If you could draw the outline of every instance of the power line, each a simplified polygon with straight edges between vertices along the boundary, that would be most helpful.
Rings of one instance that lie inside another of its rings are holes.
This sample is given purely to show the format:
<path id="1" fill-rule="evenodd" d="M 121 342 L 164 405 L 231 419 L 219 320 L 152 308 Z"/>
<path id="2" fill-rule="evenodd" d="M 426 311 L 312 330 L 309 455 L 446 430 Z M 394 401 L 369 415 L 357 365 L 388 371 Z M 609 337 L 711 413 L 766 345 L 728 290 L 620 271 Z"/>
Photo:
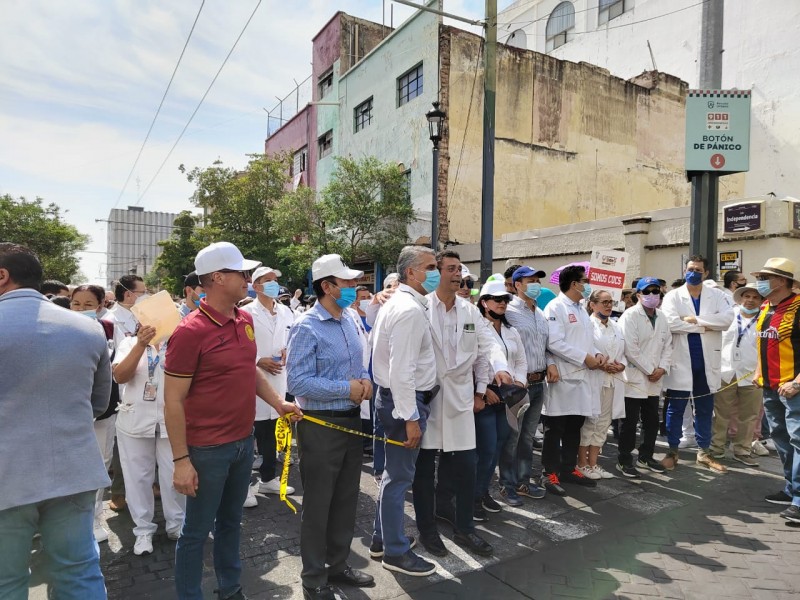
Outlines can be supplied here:
<path id="1" fill-rule="evenodd" d="M 473 103 L 475 95 L 475 89 L 478 71 L 478 65 L 485 49 L 485 41 L 481 37 L 480 48 L 477 54 L 469 106 L 468 109 L 459 155 L 453 182 L 453 186 L 448 198 L 448 205 L 450 201 L 450 198 L 455 196 L 464 151 L 467 132 L 469 129 L 469 125 Z"/>
<path id="2" fill-rule="evenodd" d="M 159 167 L 155 174 L 146 187 L 144 191 L 138 198 L 137 203 L 144 197 L 158 176 L 185 133 L 216 81 L 249 25 L 255 15 L 263 0 L 259 0 L 257 4 L 221 65 L 219 69 L 191 115 L 189 119 L 173 145 Z"/>
<path id="3" fill-rule="evenodd" d="M 146 135 L 120 193 L 112 209 L 116 207 L 124 194 L 128 184 L 137 166 L 147 142 L 149 138 L 174 79 L 190 40 L 192 36 L 204 6 L 205 0 L 202 0 L 201 5 L 194 20 L 192 26 L 174 69 L 168 84 L 164 92 Z"/>

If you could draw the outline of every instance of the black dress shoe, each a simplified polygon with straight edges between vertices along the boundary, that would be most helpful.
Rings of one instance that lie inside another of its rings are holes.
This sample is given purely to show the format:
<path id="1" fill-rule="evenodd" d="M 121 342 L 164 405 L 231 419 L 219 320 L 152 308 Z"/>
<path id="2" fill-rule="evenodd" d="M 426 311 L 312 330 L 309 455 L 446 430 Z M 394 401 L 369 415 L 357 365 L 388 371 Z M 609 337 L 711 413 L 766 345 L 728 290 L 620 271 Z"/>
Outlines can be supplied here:
<path id="1" fill-rule="evenodd" d="M 481 556 L 491 556 L 493 553 L 493 547 L 481 537 L 473 532 L 464 534 L 456 532 L 454 535 L 453 541 L 460 546 L 464 547 L 470 551 Z"/>
<path id="2" fill-rule="evenodd" d="M 420 535 L 420 541 L 427 552 L 435 556 L 440 556 L 438 557 L 446 556 L 449 552 L 443 543 L 438 533 L 434 533 L 429 535 Z"/>
<path id="3" fill-rule="evenodd" d="M 375 584 L 373 576 L 370 575 L 349 566 L 346 566 L 344 570 L 338 573 L 328 575 L 328 582 L 347 584 L 356 587 L 369 587 Z"/>
<path id="4" fill-rule="evenodd" d="M 383 568 L 411 576 L 422 577 L 432 575 L 436 569 L 436 565 L 415 554 L 413 551 L 409 550 L 404 555 L 398 556 L 384 556 L 382 563 Z"/>
<path id="5" fill-rule="evenodd" d="M 437 507 L 435 514 L 435 518 L 439 520 L 443 521 L 455 527 L 456 522 L 455 509 L 452 507 Z"/>
<path id="6" fill-rule="evenodd" d="M 317 588 L 310 588 L 303 585 L 303 592 L 304 600 L 347 600 L 347 597 L 340 590 L 329 585 L 325 585 Z"/>

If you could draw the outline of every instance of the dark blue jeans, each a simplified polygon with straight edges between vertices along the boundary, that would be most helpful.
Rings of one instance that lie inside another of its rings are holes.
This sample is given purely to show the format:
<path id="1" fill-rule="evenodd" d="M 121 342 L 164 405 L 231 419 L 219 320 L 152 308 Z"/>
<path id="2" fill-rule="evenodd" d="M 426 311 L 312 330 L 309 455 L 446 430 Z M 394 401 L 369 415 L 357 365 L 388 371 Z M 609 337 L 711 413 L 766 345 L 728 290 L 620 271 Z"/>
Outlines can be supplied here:
<path id="1" fill-rule="evenodd" d="M 383 472 L 385 463 L 385 442 L 377 440 L 373 440 L 373 474 L 376 476 L 381 476 Z M 377 392 L 377 386 L 375 386 L 373 393 L 373 397 L 371 406 L 373 419 L 373 434 L 377 437 L 385 437 L 383 424 L 379 417 L 376 404 Z"/>
<path id="2" fill-rule="evenodd" d="M 254 439 L 252 435 L 240 440 L 215 446 L 189 447 L 191 462 L 198 475 L 199 486 L 195 497 L 187 497 L 185 521 L 176 547 L 175 570 L 175 583 L 179 600 L 203 600 L 201 586 L 203 567 L 203 549 L 209 533 L 214 529 L 214 542 L 213 546 L 214 566 L 220 592 L 222 597 L 233 593 L 240 588 L 241 563 L 239 553 L 242 513 L 249 486 L 254 452 Z"/>
<path id="3" fill-rule="evenodd" d="M 488 492 L 492 475 L 498 463 L 500 454 L 504 447 L 511 431 L 506 414 L 505 404 L 488 405 L 481 411 L 475 415 L 476 439 L 476 452 L 477 456 L 476 465 L 475 500 L 479 500 L 484 497 Z"/>
<path id="4" fill-rule="evenodd" d="M 523 416 L 519 432 L 510 428 L 507 440 L 502 448 L 499 460 L 499 475 L 501 487 L 517 489 L 520 484 L 527 484 L 531 476 L 533 451 L 533 444 L 537 427 L 540 421 L 543 399 L 544 383 L 534 383 L 528 387 L 528 392 L 530 404 Z"/>
<path id="5" fill-rule="evenodd" d="M 786 482 L 785 493 L 793 498 L 792 503 L 800 507 L 800 397 L 796 396 L 789 399 L 778 394 L 776 390 L 764 389 L 764 403 L 765 411 L 770 427 L 770 434 L 780 457 Z"/>

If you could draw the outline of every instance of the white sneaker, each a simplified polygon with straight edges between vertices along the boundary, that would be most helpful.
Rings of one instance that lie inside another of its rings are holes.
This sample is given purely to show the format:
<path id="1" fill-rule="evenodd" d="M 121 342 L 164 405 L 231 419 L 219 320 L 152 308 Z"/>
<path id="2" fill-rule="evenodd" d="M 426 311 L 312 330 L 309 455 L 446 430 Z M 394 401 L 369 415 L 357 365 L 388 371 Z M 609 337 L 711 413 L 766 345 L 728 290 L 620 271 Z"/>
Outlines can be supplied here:
<path id="1" fill-rule="evenodd" d="M 598 474 L 602 479 L 607 479 L 616 478 L 613 474 L 609 472 L 599 465 L 595 465 L 594 467 L 591 467 L 594 473 Z"/>
<path id="2" fill-rule="evenodd" d="M 257 499 L 255 495 L 255 488 L 257 484 L 253 484 L 255 485 L 248 486 L 248 491 L 247 496 L 243 504 L 243 508 L 252 508 L 258 505 Z"/>
<path id="3" fill-rule="evenodd" d="M 280 494 L 280 479 L 277 477 L 267 482 L 260 482 L 258 489 L 259 493 L 264 494 Z M 295 493 L 295 488 L 287 485 L 286 492 L 288 495 Z"/>
<path id="4" fill-rule="evenodd" d="M 694 448 L 698 447 L 695 437 L 689 437 L 685 438 L 681 438 L 679 444 L 679 448 L 683 449 Z"/>
<path id="5" fill-rule="evenodd" d="M 778 452 L 773 440 L 770 437 L 763 442 L 763 444 L 767 450 L 774 452 Z"/>
<path id="6" fill-rule="evenodd" d="M 144 534 L 136 537 L 136 540 L 134 546 L 134 554 L 138 556 L 146 554 L 151 554 L 153 551 L 153 546 L 152 542 L 153 534 Z"/>
<path id="7" fill-rule="evenodd" d="M 601 479 L 601 475 L 598 473 L 591 467 L 587 465 L 583 467 L 576 467 L 578 471 L 582 473 L 587 479 L 596 480 Z"/>
<path id="8" fill-rule="evenodd" d="M 107 530 L 102 525 L 96 524 L 93 529 L 95 538 L 98 543 L 106 542 L 109 538 L 109 534 Z"/>
<path id="9" fill-rule="evenodd" d="M 770 452 L 760 440 L 753 441 L 751 446 L 753 454 L 757 456 L 769 456 Z"/>

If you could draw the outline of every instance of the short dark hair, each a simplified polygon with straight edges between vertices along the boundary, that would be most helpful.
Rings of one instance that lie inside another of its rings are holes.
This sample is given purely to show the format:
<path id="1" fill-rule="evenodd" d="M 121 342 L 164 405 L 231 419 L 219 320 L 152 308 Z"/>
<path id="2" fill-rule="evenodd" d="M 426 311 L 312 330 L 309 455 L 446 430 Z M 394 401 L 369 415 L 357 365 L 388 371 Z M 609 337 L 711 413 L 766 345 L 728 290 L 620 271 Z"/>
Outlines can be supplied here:
<path id="1" fill-rule="evenodd" d="M 0 245 L 0 268 L 7 270 L 10 278 L 16 285 L 22 288 L 32 288 L 39 291 L 42 281 L 42 267 L 38 257 L 33 251 L 22 245 L 3 241 Z"/>
<path id="2" fill-rule="evenodd" d="M 97 299 L 99 304 L 102 305 L 104 304 L 105 296 L 105 290 L 100 286 L 88 284 L 84 284 L 77 287 L 72 291 L 71 298 L 78 292 L 89 292 L 93 294 Z"/>
<path id="3" fill-rule="evenodd" d="M 732 270 L 725 273 L 723 280 L 724 288 L 730 289 L 731 284 L 737 280 L 741 274 L 741 272 L 736 270 Z"/>
<path id="4" fill-rule="evenodd" d="M 672 289 L 676 289 L 684 285 L 686 279 L 682 278 L 677 278 L 671 283 L 671 287 Z"/>
<path id="5" fill-rule="evenodd" d="M 698 254 L 699 255 L 693 255 L 688 258 L 685 267 L 690 262 L 702 262 L 703 264 L 704 271 L 708 271 L 709 269 L 708 259 L 703 256 Z"/>
<path id="6" fill-rule="evenodd" d="M 322 287 L 322 283 L 326 281 L 330 282 L 336 285 L 336 278 L 333 276 L 328 276 L 312 282 L 312 287 L 317 298 L 322 298 L 326 295 Z"/>
<path id="7" fill-rule="evenodd" d="M 52 303 L 57 305 L 68 310 L 71 310 L 71 299 L 64 296 L 55 296 L 50 299 Z"/>
<path id="8" fill-rule="evenodd" d="M 124 301 L 125 292 L 133 290 L 137 281 L 143 282 L 143 278 L 137 275 L 129 274 L 121 277 L 116 284 L 114 291 L 116 301 L 120 302 Z"/>
<path id="9" fill-rule="evenodd" d="M 507 279 L 511 278 L 516 270 L 520 268 L 523 265 L 516 264 L 511 266 L 504 271 L 504 278 Z"/>
<path id="10" fill-rule="evenodd" d="M 68 286 L 62 282 L 57 280 L 52 279 L 43 281 L 40 287 L 40 292 L 44 295 L 58 295 L 59 292 L 65 290 L 69 291 Z"/>
<path id="11" fill-rule="evenodd" d="M 441 263 L 443 259 L 448 258 L 453 258 L 457 260 L 461 261 L 460 255 L 456 251 L 452 250 L 441 250 L 436 255 L 437 268 L 441 269 Z"/>
<path id="12" fill-rule="evenodd" d="M 574 282 L 579 282 L 585 275 L 586 269 L 580 265 L 569 265 L 562 270 L 559 277 L 559 287 L 562 292 L 566 293 Z"/>
<path id="13" fill-rule="evenodd" d="M 200 278 L 195 271 L 185 276 L 184 281 L 184 287 L 189 287 L 194 288 L 202 285 L 200 281 Z"/>

